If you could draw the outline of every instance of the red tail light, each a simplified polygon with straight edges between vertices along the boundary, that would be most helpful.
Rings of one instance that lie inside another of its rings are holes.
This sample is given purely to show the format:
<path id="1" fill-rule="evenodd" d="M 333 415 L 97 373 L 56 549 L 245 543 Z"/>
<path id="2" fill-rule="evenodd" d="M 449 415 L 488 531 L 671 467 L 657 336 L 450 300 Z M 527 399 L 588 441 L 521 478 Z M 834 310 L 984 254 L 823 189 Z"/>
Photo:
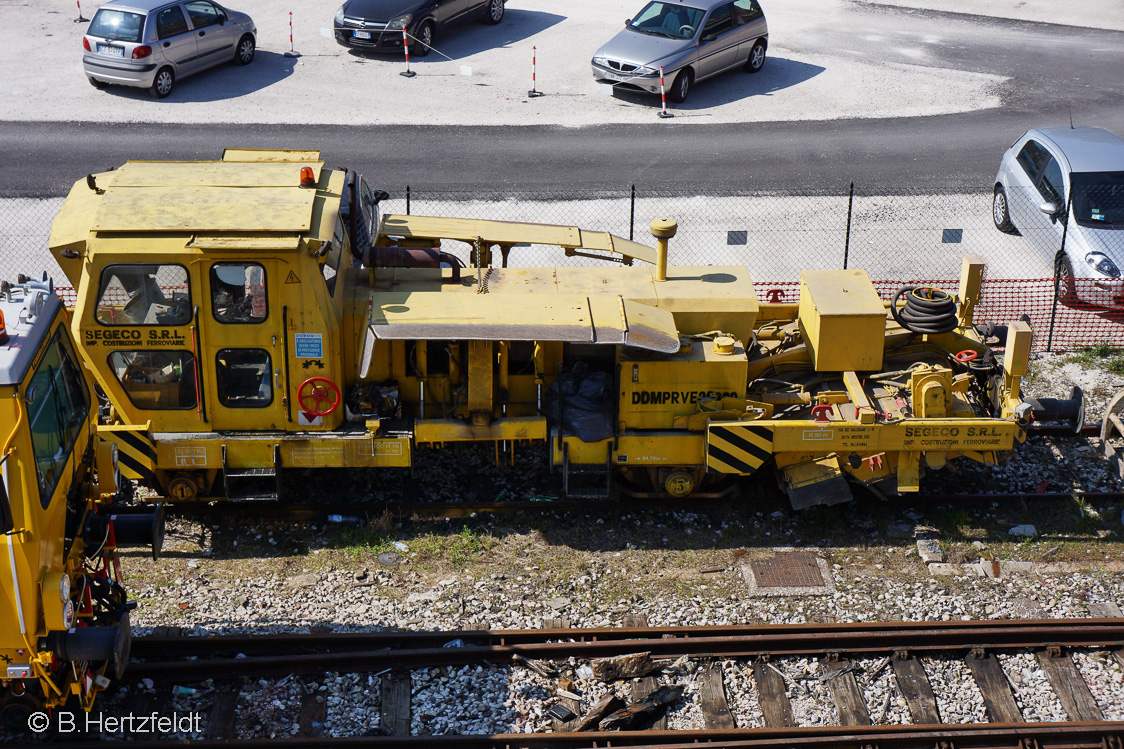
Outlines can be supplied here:
<path id="1" fill-rule="evenodd" d="M 302 167 L 300 175 L 300 186 L 306 188 L 317 186 L 312 167 Z"/>
<path id="2" fill-rule="evenodd" d="M 132 54 L 132 59 L 142 59 L 151 55 L 152 51 L 151 47 L 146 45 L 135 48 Z"/>
<path id="3" fill-rule="evenodd" d="M 83 48 L 87 51 L 92 51 L 91 46 L 87 38 L 83 37 L 82 44 L 83 44 Z"/>
<path id="4" fill-rule="evenodd" d="M 7 343 L 9 338 L 6 330 L 4 318 L 2 311 L 0 311 L 0 345 Z"/>

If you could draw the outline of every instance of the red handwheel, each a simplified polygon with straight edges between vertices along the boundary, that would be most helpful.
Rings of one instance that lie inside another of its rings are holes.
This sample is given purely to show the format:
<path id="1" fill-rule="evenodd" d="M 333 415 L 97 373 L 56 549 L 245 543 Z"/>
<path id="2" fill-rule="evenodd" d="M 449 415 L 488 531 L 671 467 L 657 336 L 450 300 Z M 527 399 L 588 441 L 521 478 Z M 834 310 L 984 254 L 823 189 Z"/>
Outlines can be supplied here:
<path id="1" fill-rule="evenodd" d="M 325 416 L 331 413 L 339 406 L 341 399 L 339 388 L 330 379 L 323 377 L 311 377 L 303 382 L 298 389 L 298 402 L 303 411 L 310 417 Z"/>
<path id="2" fill-rule="evenodd" d="M 968 363 L 977 359 L 978 357 L 978 352 L 971 350 L 964 350 L 957 353 L 954 358 L 958 363 Z"/>

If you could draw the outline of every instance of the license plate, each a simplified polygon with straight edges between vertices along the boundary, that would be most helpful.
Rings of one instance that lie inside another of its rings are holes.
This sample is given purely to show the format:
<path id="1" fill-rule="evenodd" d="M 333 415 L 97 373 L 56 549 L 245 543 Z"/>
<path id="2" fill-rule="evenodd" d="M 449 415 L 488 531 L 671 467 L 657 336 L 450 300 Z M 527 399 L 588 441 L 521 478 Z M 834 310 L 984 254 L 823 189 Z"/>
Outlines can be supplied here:
<path id="1" fill-rule="evenodd" d="M 118 57 L 124 57 L 124 48 L 100 44 L 98 46 L 98 53 L 100 54 Z"/>
<path id="2" fill-rule="evenodd" d="M 370 32 L 364 31 L 353 31 L 353 37 L 356 38 L 370 40 L 371 36 Z"/>

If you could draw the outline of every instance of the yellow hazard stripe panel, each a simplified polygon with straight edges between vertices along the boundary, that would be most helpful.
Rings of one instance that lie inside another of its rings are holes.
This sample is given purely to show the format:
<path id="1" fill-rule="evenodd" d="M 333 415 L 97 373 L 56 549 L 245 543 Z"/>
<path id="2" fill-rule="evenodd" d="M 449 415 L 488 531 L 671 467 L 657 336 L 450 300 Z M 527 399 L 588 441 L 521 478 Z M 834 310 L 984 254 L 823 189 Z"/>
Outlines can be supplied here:
<path id="1" fill-rule="evenodd" d="M 707 461 L 708 469 L 720 473 L 733 473 L 745 475 L 755 471 L 772 458 L 773 432 L 771 427 L 747 424 L 723 426 L 712 425 L 708 429 Z"/>
<path id="2" fill-rule="evenodd" d="M 147 430 L 127 427 L 112 426 L 99 428 L 99 436 L 117 445 L 118 449 L 118 463 L 121 473 L 125 478 L 155 483 L 156 451 L 155 442 Z"/>

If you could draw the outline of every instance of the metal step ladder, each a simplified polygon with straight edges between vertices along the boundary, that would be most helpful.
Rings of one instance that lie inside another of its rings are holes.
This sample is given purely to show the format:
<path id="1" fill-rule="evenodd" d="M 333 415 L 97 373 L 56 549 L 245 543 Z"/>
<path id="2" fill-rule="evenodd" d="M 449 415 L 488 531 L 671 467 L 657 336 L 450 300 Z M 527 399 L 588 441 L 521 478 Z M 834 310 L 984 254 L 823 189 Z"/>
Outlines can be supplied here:
<path id="1" fill-rule="evenodd" d="M 562 494 L 563 498 L 582 499 L 604 499 L 613 497 L 613 478 L 612 449 L 608 450 L 605 464 L 596 466 L 592 465 L 569 465 L 569 444 L 563 441 L 562 448 Z"/>
<path id="2" fill-rule="evenodd" d="M 227 458 L 227 448 L 224 444 L 221 449 L 223 466 L 223 482 L 225 495 L 229 501 L 274 501 L 279 499 L 281 491 L 281 458 L 279 445 L 274 446 L 272 467 L 258 468 L 233 468 L 229 466 Z"/>

